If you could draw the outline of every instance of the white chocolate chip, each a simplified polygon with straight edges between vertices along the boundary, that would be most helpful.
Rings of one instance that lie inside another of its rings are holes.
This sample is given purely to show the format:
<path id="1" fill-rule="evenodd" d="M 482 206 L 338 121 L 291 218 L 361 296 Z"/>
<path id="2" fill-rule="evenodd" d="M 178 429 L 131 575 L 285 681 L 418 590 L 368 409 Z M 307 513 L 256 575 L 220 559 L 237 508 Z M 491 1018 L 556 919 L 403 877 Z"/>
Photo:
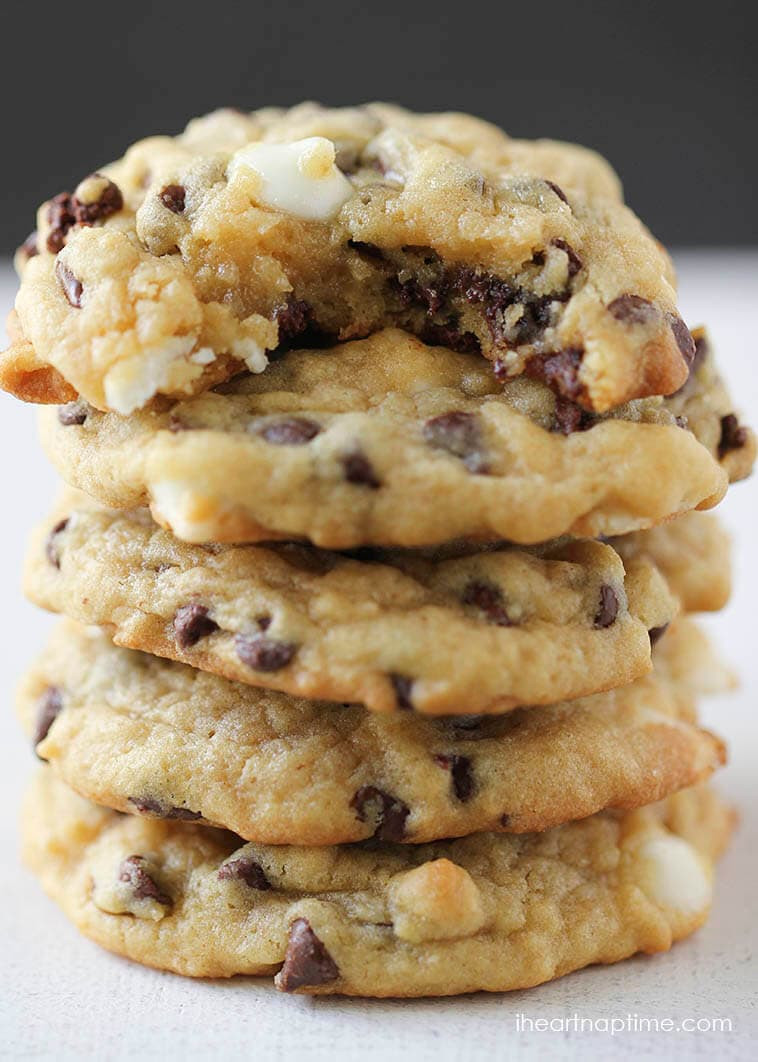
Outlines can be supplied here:
<path id="1" fill-rule="evenodd" d="M 486 922 L 481 892 L 466 869 L 442 857 L 397 875 L 389 882 L 388 899 L 395 935 L 402 939 L 417 943 L 431 940 L 458 939 L 476 934 Z"/>
<path id="2" fill-rule="evenodd" d="M 703 862 L 693 846 L 681 838 L 672 835 L 651 838 L 641 846 L 638 855 L 643 864 L 644 882 L 643 887 L 652 900 L 663 907 L 672 909 L 684 915 L 693 915 L 704 911 L 711 903 L 712 891 L 710 879 Z"/>
<path id="3" fill-rule="evenodd" d="M 260 179 L 254 193 L 260 203 L 307 220 L 326 220 L 333 216 L 353 194 L 353 186 L 335 164 L 335 146 L 331 141 L 321 137 L 311 137 L 291 143 L 273 144 L 256 142 L 237 151 L 229 163 L 228 176 L 230 181 L 254 174 Z"/>
<path id="4" fill-rule="evenodd" d="M 192 336 L 177 336 L 165 341 L 157 348 L 149 348 L 114 365 L 104 376 L 104 391 L 108 407 L 121 414 L 126 415 L 143 406 L 157 393 L 185 389 L 202 374 L 203 365 L 207 364 L 206 355 L 197 363 L 190 356 L 195 341 Z"/>

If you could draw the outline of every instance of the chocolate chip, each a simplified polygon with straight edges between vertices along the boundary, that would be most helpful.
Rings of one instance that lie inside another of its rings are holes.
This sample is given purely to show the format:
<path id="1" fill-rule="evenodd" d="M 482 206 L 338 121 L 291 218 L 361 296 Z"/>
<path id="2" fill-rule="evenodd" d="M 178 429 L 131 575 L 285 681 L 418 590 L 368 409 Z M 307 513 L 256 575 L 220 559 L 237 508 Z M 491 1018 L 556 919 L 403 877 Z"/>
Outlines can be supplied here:
<path id="1" fill-rule="evenodd" d="M 60 569 L 61 560 L 59 546 L 56 540 L 59 535 L 65 530 L 69 523 L 69 518 L 65 518 L 58 521 L 52 528 L 47 537 L 45 545 L 45 550 L 46 556 L 50 564 L 57 569 Z"/>
<path id="2" fill-rule="evenodd" d="M 261 634 L 250 636 L 240 635 L 235 637 L 235 646 L 237 654 L 244 664 L 257 671 L 266 672 L 274 672 L 282 669 L 288 665 L 297 651 L 297 645 L 273 639 Z"/>
<path id="3" fill-rule="evenodd" d="M 473 606 L 483 612 L 488 622 L 492 624 L 504 627 L 512 626 L 504 604 L 502 591 L 495 585 L 481 581 L 473 581 L 468 584 L 463 593 L 462 600 L 464 604 Z"/>
<path id="4" fill-rule="evenodd" d="M 89 178 L 104 182 L 97 201 L 85 202 L 69 193 L 61 193 L 48 203 L 47 217 L 50 229 L 46 242 L 48 250 L 52 253 L 58 253 L 64 245 L 69 230 L 75 225 L 89 226 L 123 209 L 123 196 L 117 185 L 102 174 L 94 173 Z"/>
<path id="5" fill-rule="evenodd" d="M 313 309 L 306 301 L 296 299 L 292 296 L 289 296 L 286 304 L 277 308 L 274 313 L 274 318 L 279 327 L 279 343 L 291 340 L 305 332 L 313 322 Z"/>
<path id="6" fill-rule="evenodd" d="M 261 891 L 271 890 L 271 885 L 261 865 L 250 857 L 239 857 L 223 864 L 218 871 L 218 879 L 223 880 L 238 880 L 243 882 L 251 888 Z"/>
<path id="7" fill-rule="evenodd" d="M 183 185 L 173 184 L 168 184 L 159 192 L 159 197 L 162 203 L 167 209 L 176 214 L 182 213 L 185 208 L 186 194 L 186 190 Z"/>
<path id="8" fill-rule="evenodd" d="M 268 442 L 274 445 L 304 445 L 321 432 L 321 426 L 312 420 L 302 417 L 289 417 L 268 424 L 259 430 L 258 434 Z"/>
<path id="9" fill-rule="evenodd" d="M 577 404 L 557 394 L 554 413 L 555 421 L 553 431 L 566 435 L 587 430 L 595 424 L 595 417 Z"/>
<path id="10" fill-rule="evenodd" d="M 545 182 L 551 189 L 559 199 L 568 205 L 569 202 L 565 194 L 558 184 L 552 181 L 545 178 Z"/>
<path id="11" fill-rule="evenodd" d="M 718 454 L 720 459 L 730 452 L 741 448 L 746 444 L 748 437 L 746 429 L 740 425 L 736 416 L 731 413 L 722 417 L 720 423 L 720 437 L 718 445 Z"/>
<path id="12" fill-rule="evenodd" d="M 556 238 L 551 241 L 552 245 L 565 252 L 568 258 L 568 274 L 569 278 L 573 278 L 583 267 L 583 261 L 573 248 L 563 238 Z"/>
<path id="13" fill-rule="evenodd" d="M 424 440 L 435 448 L 444 450 L 460 458 L 469 472 L 473 474 L 488 474 L 489 465 L 482 451 L 482 442 L 478 419 L 474 414 L 458 411 L 454 411 L 429 419 L 422 428 Z"/>
<path id="14" fill-rule="evenodd" d="M 190 603 L 181 607 L 176 611 L 173 621 L 173 628 L 177 645 L 181 649 L 186 649 L 192 647 L 200 640 L 218 630 L 218 624 L 208 616 L 208 608 L 197 603 Z"/>
<path id="15" fill-rule="evenodd" d="M 70 305 L 75 308 L 81 308 L 81 301 L 83 293 L 83 285 L 75 276 L 71 270 L 67 267 L 58 259 L 55 266 L 55 274 L 63 290 Z"/>
<path id="16" fill-rule="evenodd" d="M 474 792 L 475 787 L 471 761 L 468 757 L 457 754 L 439 754 L 434 757 L 435 762 L 440 766 L 450 771 L 453 794 L 460 802 L 465 803 L 470 799 Z"/>
<path id="17" fill-rule="evenodd" d="M 35 747 L 46 738 L 53 723 L 63 708 L 63 700 L 61 690 L 55 686 L 49 686 L 39 700 L 37 706 L 35 726 L 32 740 Z"/>
<path id="18" fill-rule="evenodd" d="M 400 842 L 405 835 L 405 824 L 410 811 L 406 804 L 390 794 L 371 785 L 359 788 L 349 804 L 355 810 L 360 822 L 375 821 L 376 826 L 372 836 L 379 840 L 391 842 Z"/>
<path id="19" fill-rule="evenodd" d="M 668 314 L 667 318 L 679 350 L 687 365 L 691 368 L 696 355 L 696 344 L 689 329 L 683 320 L 675 314 Z"/>
<path id="20" fill-rule="evenodd" d="M 354 450 L 342 456 L 341 461 L 344 471 L 344 476 L 347 481 L 356 485 L 366 486 L 370 489 L 377 489 L 381 487 L 381 482 L 368 458 L 360 450 Z"/>
<path id="21" fill-rule="evenodd" d="M 648 631 L 651 647 L 657 643 L 664 634 L 668 628 L 668 623 L 652 629 Z"/>
<path id="22" fill-rule="evenodd" d="M 616 593 L 612 587 L 607 584 L 603 584 L 600 589 L 600 605 L 594 619 L 594 628 L 599 629 L 606 628 L 613 624 L 617 617 L 619 606 L 619 601 Z"/>
<path id="23" fill-rule="evenodd" d="M 276 987 L 285 992 L 292 992 L 301 987 L 314 987 L 332 982 L 339 977 L 339 969 L 329 953 L 312 929 L 309 922 L 304 918 L 297 918 L 290 927 L 288 942 L 282 967 L 275 979 Z"/>
<path id="24" fill-rule="evenodd" d="M 529 359 L 526 366 L 527 375 L 542 380 L 556 393 L 573 401 L 577 399 L 581 393 L 582 389 L 579 372 L 584 352 L 578 348 L 566 348 L 565 350 L 545 355 L 538 355 Z"/>
<path id="25" fill-rule="evenodd" d="M 621 322 L 633 324 L 646 324 L 658 317 L 658 310 L 649 300 L 635 294 L 627 293 L 621 295 L 608 304 L 607 309 L 615 319 Z"/>
<path id="26" fill-rule="evenodd" d="M 365 256 L 379 260 L 383 259 L 384 255 L 381 249 L 372 243 L 350 239 L 346 242 L 350 248 Z"/>
<path id="27" fill-rule="evenodd" d="M 432 318 L 444 305 L 444 293 L 440 285 L 422 282 L 414 278 L 402 281 L 397 277 L 393 282 L 394 289 L 399 298 L 402 305 L 408 307 L 420 306 Z"/>
<path id="28" fill-rule="evenodd" d="M 426 321 L 417 333 L 419 338 L 425 343 L 431 346 L 443 346 L 458 353 L 469 354 L 481 354 L 481 345 L 477 336 L 468 331 L 462 331 L 455 320 L 451 320 L 444 324 Z"/>
<path id="29" fill-rule="evenodd" d="M 187 821 L 195 821 L 202 818 L 202 814 L 187 808 L 162 804 L 158 799 L 148 796 L 138 798 L 129 796 L 128 801 L 140 814 L 153 815 L 160 818 Z"/>
<path id="30" fill-rule="evenodd" d="M 506 813 L 501 815 L 500 820 L 500 826 L 505 829 L 509 827 L 511 819 L 511 816 Z"/>
<path id="31" fill-rule="evenodd" d="M 392 672 L 389 676 L 395 693 L 397 706 L 400 710 L 413 710 L 412 695 L 413 680 L 406 676 Z"/>
<path id="32" fill-rule="evenodd" d="M 64 246 L 66 236 L 70 228 L 77 222 L 73 210 L 73 198 L 70 194 L 65 192 L 57 195 L 49 202 L 47 210 L 47 220 L 50 227 L 46 240 L 47 250 L 56 255 Z"/>
<path id="33" fill-rule="evenodd" d="M 87 418 L 90 408 L 87 403 L 81 400 L 77 400 L 68 403 L 58 408 L 58 419 L 60 424 L 64 426 L 78 426 L 84 424 Z"/>
<path id="34" fill-rule="evenodd" d="M 119 866 L 118 875 L 118 880 L 129 885 L 133 894 L 136 899 L 151 899 L 164 906 L 171 906 L 173 901 L 169 895 L 160 889 L 156 881 L 147 872 L 146 868 L 147 862 L 143 856 L 133 855 L 124 859 Z"/>

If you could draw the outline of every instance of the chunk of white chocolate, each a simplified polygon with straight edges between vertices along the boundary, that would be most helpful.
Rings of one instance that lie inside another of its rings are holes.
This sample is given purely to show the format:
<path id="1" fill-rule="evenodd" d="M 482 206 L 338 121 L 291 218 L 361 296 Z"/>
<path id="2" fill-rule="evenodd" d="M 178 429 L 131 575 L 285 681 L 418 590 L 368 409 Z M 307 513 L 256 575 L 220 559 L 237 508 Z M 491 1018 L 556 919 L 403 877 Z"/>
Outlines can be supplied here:
<path id="1" fill-rule="evenodd" d="M 237 151 L 229 162 L 227 174 L 230 181 L 247 178 L 251 172 L 259 178 L 254 197 L 259 203 L 307 220 L 326 220 L 335 215 L 341 207 L 353 195 L 353 186 L 335 164 L 335 145 L 324 137 L 310 137 L 296 142 L 276 144 L 255 142 Z"/>
<path id="2" fill-rule="evenodd" d="M 673 909 L 685 915 L 692 915 L 702 912 L 709 906 L 712 896 L 712 886 L 704 864 L 695 849 L 687 841 L 672 835 L 651 838 L 642 845 L 639 852 L 645 871 L 645 890 L 653 901 L 663 907 Z"/>

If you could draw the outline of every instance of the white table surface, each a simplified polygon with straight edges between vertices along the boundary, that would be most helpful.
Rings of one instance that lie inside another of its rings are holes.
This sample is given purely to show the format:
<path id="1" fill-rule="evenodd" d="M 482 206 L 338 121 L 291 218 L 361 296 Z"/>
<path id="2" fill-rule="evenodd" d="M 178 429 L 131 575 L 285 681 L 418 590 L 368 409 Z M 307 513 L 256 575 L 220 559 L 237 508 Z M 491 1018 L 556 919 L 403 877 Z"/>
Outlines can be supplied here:
<path id="1" fill-rule="evenodd" d="M 737 589 L 726 613 L 704 620 L 743 677 L 740 692 L 705 702 L 703 717 L 729 740 L 732 758 L 720 785 L 742 808 L 742 826 L 720 870 L 714 912 L 706 929 L 665 955 L 587 970 L 526 993 L 413 1002 L 293 998 L 278 994 L 266 980 L 192 981 L 147 969 L 106 954 L 77 934 L 19 863 L 16 821 L 20 789 L 36 764 L 13 719 L 12 690 L 22 667 L 39 648 L 53 621 L 22 600 L 18 585 L 24 540 L 30 524 L 43 515 L 56 483 L 37 446 L 33 412 L 4 395 L 0 400 L 0 451 L 5 502 L 0 520 L 1 623 L 0 672 L 4 705 L 0 725 L 0 1058 L 111 1059 L 259 1058 L 264 1062 L 280 1059 L 436 1060 L 599 1057 L 676 1058 L 707 1054 L 723 1059 L 757 1057 L 757 949 L 758 814 L 756 809 L 758 655 L 756 602 L 758 564 L 754 544 L 757 510 L 754 483 L 738 485 L 720 510 L 736 539 Z M 758 357 L 754 318 L 758 307 L 758 252 L 689 252 L 678 257 L 685 319 L 709 324 L 739 406 L 758 423 Z M 601 1021 L 635 1015 L 647 1019 L 729 1019 L 732 1032 L 603 1032 L 518 1030 L 518 1018 L 562 1020 L 573 1015 Z M 0 270 L 0 308 L 10 307 L 16 283 L 7 267 Z"/>

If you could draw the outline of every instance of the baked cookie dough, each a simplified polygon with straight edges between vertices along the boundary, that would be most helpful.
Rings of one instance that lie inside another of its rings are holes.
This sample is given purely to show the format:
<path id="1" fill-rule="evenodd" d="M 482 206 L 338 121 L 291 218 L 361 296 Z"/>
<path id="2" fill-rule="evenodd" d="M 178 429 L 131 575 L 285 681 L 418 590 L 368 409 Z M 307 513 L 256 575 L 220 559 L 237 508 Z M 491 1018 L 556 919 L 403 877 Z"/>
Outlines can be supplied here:
<path id="1" fill-rule="evenodd" d="M 381 713 L 412 708 L 424 714 L 491 713 L 583 695 L 632 680 L 650 668 L 650 642 L 677 613 L 677 598 L 656 570 L 654 552 L 623 564 L 611 545 L 578 539 L 527 550 L 511 547 L 462 554 L 372 551 L 371 558 L 346 556 L 296 544 L 257 546 L 200 546 L 185 544 L 155 525 L 146 512 L 105 509 L 83 495 L 69 491 L 31 541 L 24 590 L 35 603 L 83 622 L 105 626 L 119 645 L 177 659 L 228 678 L 305 697 L 360 703 Z"/>
<path id="2" fill-rule="evenodd" d="M 308 105 L 287 111 L 210 115 L 176 138 L 154 137 L 134 145 L 124 157 L 41 206 L 37 232 L 20 255 L 19 337 L 3 358 L 2 385 L 30 399 L 60 402 L 71 388 L 98 408 L 129 414 L 159 395 L 180 396 L 205 390 L 245 368 L 261 373 L 271 352 L 308 333 L 341 342 L 393 325 L 459 350 L 486 355 L 503 379 L 525 374 L 545 380 L 560 396 L 600 412 L 640 396 L 670 393 L 685 382 L 694 353 L 692 337 L 677 311 L 673 270 L 666 252 L 623 203 L 617 178 L 600 158 L 574 145 L 513 140 L 493 127 L 461 115 L 416 115 L 384 105 L 335 110 Z"/>
<path id="3" fill-rule="evenodd" d="M 500 717 L 421 718 L 411 712 L 380 718 L 355 706 L 301 700 L 231 682 L 144 654 L 113 647 L 104 634 L 66 623 L 56 634 L 24 681 L 20 694 L 21 717 L 39 755 L 80 794 L 121 811 L 168 818 L 199 819 L 264 843 L 318 845 L 358 841 L 372 837 L 411 844 L 486 830 L 517 832 L 540 830 L 611 807 L 626 809 L 647 804 L 704 779 L 725 760 L 722 742 L 695 726 L 692 694 L 683 684 L 669 679 L 690 640 L 686 630 L 678 640 L 680 651 L 663 653 L 661 670 L 630 685 L 581 700 L 519 710 Z"/>
<path id="4" fill-rule="evenodd" d="M 150 505 L 155 519 L 186 541 L 257 541 L 301 537 L 325 548 L 346 549 L 364 545 L 418 547 L 463 538 L 538 543 L 563 535 L 616 535 L 646 527 L 694 508 L 709 508 L 723 496 L 727 480 L 717 438 L 725 395 L 716 377 L 707 380 L 713 394 L 703 395 L 699 379 L 677 402 L 676 415 L 661 397 L 632 402 L 606 417 L 588 417 L 576 406 L 566 407 L 540 382 L 521 377 L 502 387 L 481 359 L 424 344 L 403 332 L 389 330 L 327 350 L 290 351 L 260 375 L 245 374 L 218 391 L 125 418 L 76 403 L 41 412 L 44 447 L 65 480 L 114 507 Z M 687 409 L 697 403 L 699 432 L 709 428 L 708 448 L 686 426 Z M 742 474 L 752 465 L 754 439 L 742 428 Z"/>
<path id="5" fill-rule="evenodd" d="M 728 840 L 734 816 L 708 788 L 687 789 L 664 802 L 628 813 L 607 812 L 542 833 L 513 836 L 486 834 L 424 846 L 381 844 L 318 848 L 246 845 L 235 835 L 192 824 L 122 816 L 83 801 L 46 770 L 37 778 L 26 800 L 23 825 L 24 857 L 51 896 L 83 933 L 110 950 L 142 963 L 191 976 L 222 977 L 237 974 L 275 974 L 275 986 L 286 992 L 406 997 L 509 990 L 533 986 L 593 963 L 614 963 L 637 952 L 656 953 L 697 929 L 707 917 L 712 895 L 712 863 Z"/>

